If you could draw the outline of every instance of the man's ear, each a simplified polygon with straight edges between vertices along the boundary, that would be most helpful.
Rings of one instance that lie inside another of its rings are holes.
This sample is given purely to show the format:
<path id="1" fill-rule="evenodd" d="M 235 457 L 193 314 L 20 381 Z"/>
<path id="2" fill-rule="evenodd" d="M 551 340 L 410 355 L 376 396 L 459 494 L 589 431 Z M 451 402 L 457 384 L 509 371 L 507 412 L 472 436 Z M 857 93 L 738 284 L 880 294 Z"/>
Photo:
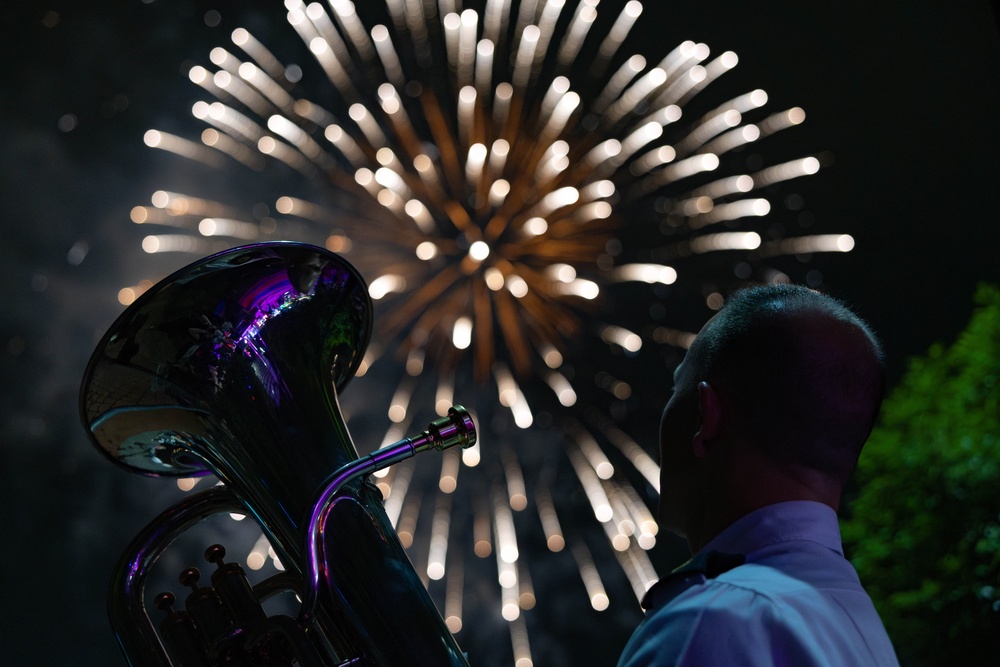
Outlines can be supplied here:
<path id="1" fill-rule="evenodd" d="M 722 410 L 718 394 L 708 382 L 703 381 L 698 384 L 698 399 L 701 418 L 700 428 L 692 438 L 693 450 L 696 457 L 703 458 L 708 455 L 711 444 L 718 436 L 721 430 Z"/>

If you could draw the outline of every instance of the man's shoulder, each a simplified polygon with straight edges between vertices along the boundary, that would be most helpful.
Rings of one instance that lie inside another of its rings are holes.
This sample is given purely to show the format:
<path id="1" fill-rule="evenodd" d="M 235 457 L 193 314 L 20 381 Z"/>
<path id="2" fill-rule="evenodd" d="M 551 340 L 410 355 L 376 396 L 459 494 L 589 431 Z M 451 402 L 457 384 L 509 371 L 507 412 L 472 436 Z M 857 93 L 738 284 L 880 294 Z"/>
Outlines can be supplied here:
<path id="1" fill-rule="evenodd" d="M 815 589 L 815 583 L 806 579 L 787 569 L 776 567 L 771 564 L 759 562 L 750 562 L 721 575 L 709 583 L 714 583 L 717 588 L 726 590 L 729 595 L 735 595 L 739 592 L 766 600 Z"/>
<path id="2" fill-rule="evenodd" d="M 895 665 L 892 648 L 870 603 L 854 594 L 820 592 L 788 575 L 762 565 L 746 564 L 715 579 L 693 586 L 649 614 L 630 642 L 629 660 L 619 664 L 634 666 L 681 666 L 723 664 L 732 665 L 774 665 L 772 651 L 777 650 L 794 665 L 860 664 Z"/>
<path id="3" fill-rule="evenodd" d="M 770 565 L 750 562 L 690 587 L 648 614 L 646 623 L 650 632 L 685 636 L 689 639 L 704 635 L 718 637 L 724 635 L 733 640 L 754 641 L 754 637 L 788 633 L 799 634 L 807 629 L 841 625 L 845 614 L 874 614 L 874 610 L 866 593 L 859 587 L 840 583 L 842 578 L 833 578 L 831 587 L 816 586 L 816 582 Z"/>
<path id="4" fill-rule="evenodd" d="M 678 633 L 688 636 L 698 633 L 700 625 L 707 623 L 714 633 L 731 625 L 743 627 L 749 624 L 758 624 L 762 619 L 771 615 L 766 609 L 779 605 L 784 592 L 794 590 L 794 582 L 767 568 L 746 564 L 717 578 L 707 580 L 689 587 L 678 595 L 648 613 L 646 623 L 648 631 L 659 632 L 668 627 L 671 634 Z"/>
<path id="5" fill-rule="evenodd" d="M 747 563 L 710 579 L 704 579 L 698 583 L 688 586 L 652 611 L 655 615 L 662 611 L 684 614 L 688 609 L 717 610 L 723 616 L 734 609 L 749 609 L 751 605 L 757 607 L 780 604 L 785 598 L 817 590 L 813 584 L 775 567 L 759 563 Z"/>
<path id="6" fill-rule="evenodd" d="M 761 605 L 770 606 L 774 603 L 748 587 L 722 582 L 716 579 L 692 586 L 671 600 L 649 612 L 629 643 L 620 665 L 693 665 L 703 658 L 706 650 L 710 649 L 716 652 L 716 657 L 738 653 L 753 645 L 766 640 L 768 633 L 762 620 L 770 614 L 761 614 Z"/>

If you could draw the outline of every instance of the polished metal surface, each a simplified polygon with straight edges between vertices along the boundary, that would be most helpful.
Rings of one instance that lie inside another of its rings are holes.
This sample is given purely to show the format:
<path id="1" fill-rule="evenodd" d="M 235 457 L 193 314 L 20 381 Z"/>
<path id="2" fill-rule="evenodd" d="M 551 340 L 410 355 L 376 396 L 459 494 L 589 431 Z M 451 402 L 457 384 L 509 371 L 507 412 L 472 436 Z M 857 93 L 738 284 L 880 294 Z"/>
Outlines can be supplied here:
<path id="1" fill-rule="evenodd" d="M 340 470 L 360 470 L 357 453 L 337 404 L 337 397 L 360 363 L 371 332 L 371 306 L 364 281 L 345 260 L 320 248 L 294 243 L 270 243 L 234 249 L 196 262 L 162 281 L 140 297 L 110 328 L 90 360 L 81 393 L 81 415 L 93 442 L 113 461 L 135 472 L 157 476 L 187 476 L 214 473 L 261 526 L 283 563 L 300 577 L 308 574 L 308 530 L 316 501 Z M 467 665 L 409 561 L 383 511 L 379 492 L 353 475 L 327 496 L 322 532 L 325 561 L 313 567 L 325 572 L 323 590 L 306 593 L 317 597 L 315 618 L 336 650 L 335 663 L 358 657 L 373 665 Z M 110 602 L 114 614 L 142 599 L 145 573 L 178 527 L 199 520 L 216 508 L 231 512 L 231 500 L 214 499 L 181 503 L 154 522 L 136 539 L 119 568 L 129 583 L 113 582 L 112 593 L 129 600 Z M 439 426 L 451 444 L 468 442 L 475 432 L 467 413 Z M 126 653 L 149 639 L 144 632 L 121 629 L 124 619 L 113 620 Z M 133 664 L 165 664 L 143 653 Z"/>
<path id="2" fill-rule="evenodd" d="M 471 416 L 463 406 L 452 406 L 447 416 L 433 422 L 421 434 L 384 447 L 363 458 L 358 459 L 346 465 L 331 475 L 313 506 L 307 533 L 307 552 L 305 564 L 305 581 L 310 582 L 304 589 L 304 597 L 301 617 L 308 619 L 316 612 L 317 596 L 323 585 L 329 585 L 331 574 L 324 569 L 327 562 L 324 552 L 326 536 L 330 534 L 327 524 L 331 510 L 336 502 L 343 487 L 356 478 L 385 468 L 430 449 L 441 451 L 457 445 L 464 449 L 475 445 L 477 438 L 476 428 Z"/>

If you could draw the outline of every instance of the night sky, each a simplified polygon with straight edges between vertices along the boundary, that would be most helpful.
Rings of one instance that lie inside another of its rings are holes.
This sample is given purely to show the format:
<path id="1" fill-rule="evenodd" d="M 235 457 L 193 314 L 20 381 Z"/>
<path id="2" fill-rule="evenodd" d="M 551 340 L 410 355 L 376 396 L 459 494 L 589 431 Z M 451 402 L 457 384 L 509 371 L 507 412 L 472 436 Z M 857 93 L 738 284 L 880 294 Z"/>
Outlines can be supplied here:
<path id="1" fill-rule="evenodd" d="M 77 394 L 84 366 L 100 336 L 123 308 L 115 298 L 120 287 L 163 275 L 195 257 L 148 256 L 139 249 L 145 231 L 129 222 L 129 212 L 166 181 L 192 182 L 176 158 L 145 147 L 142 134 L 152 127 L 193 138 L 200 129 L 188 111 L 201 92 L 186 79 L 191 64 L 208 64 L 208 52 L 242 24 L 283 57 L 294 60 L 302 49 L 277 3 L 169 1 L 74 2 L 29 0 L 4 11 L 5 92 L 0 98 L 0 195 L 2 202 L 0 363 L 0 494 L 4 509 L 0 660 L 5 664 L 119 665 L 118 651 L 105 618 L 105 595 L 110 569 L 133 534 L 178 496 L 173 482 L 128 475 L 105 461 L 91 446 L 77 416 Z M 705 42 L 715 51 L 734 50 L 741 64 L 717 84 L 734 94 L 759 86 L 767 89 L 776 107 L 802 106 L 808 121 L 760 151 L 826 155 L 825 169 L 795 192 L 815 232 L 852 234 L 857 244 L 853 253 L 811 257 L 808 266 L 791 263 L 785 271 L 797 281 L 810 269 L 822 273 L 822 288 L 852 304 L 886 341 L 891 382 L 898 380 L 910 358 L 937 342 L 950 342 L 968 320 L 977 281 L 1000 281 L 1000 218 L 994 198 L 1000 178 L 1000 136 L 995 119 L 1000 106 L 1000 43 L 995 3 L 982 1 L 878 3 L 803 3 L 676 0 L 648 7 L 626 46 L 655 58 L 686 38 Z M 612 664 L 640 615 L 627 584 L 608 584 L 623 595 L 602 615 L 584 609 L 569 572 L 541 568 L 551 593 L 527 618 L 536 666 Z M 458 640 L 479 665 L 510 664 L 510 643 L 500 619 L 486 615 L 481 627 L 464 629 Z M 657 376 L 635 380 L 647 392 L 630 418 L 629 429 L 652 454 L 657 413 L 668 388 Z M 694 331 L 711 313 L 699 293 L 677 314 L 680 326 Z M 653 555 L 660 573 L 676 565 L 677 543 L 665 537 Z M 216 187 L 227 196 L 253 187 L 233 175 L 220 175 Z M 803 217 L 776 210 L 775 225 Z M 704 266 L 703 282 L 712 285 L 715 266 Z"/>

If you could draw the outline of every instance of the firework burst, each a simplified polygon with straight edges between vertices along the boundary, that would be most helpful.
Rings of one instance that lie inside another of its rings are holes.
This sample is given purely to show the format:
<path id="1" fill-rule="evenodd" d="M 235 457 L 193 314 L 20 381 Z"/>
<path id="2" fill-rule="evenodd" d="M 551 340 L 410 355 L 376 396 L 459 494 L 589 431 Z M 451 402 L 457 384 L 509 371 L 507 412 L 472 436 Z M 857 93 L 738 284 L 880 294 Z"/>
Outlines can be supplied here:
<path id="1" fill-rule="evenodd" d="M 646 502 L 658 489 L 658 469 L 652 458 L 599 405 L 581 398 L 593 385 L 577 356 L 596 339 L 631 358 L 648 342 L 686 348 L 693 334 L 654 323 L 614 323 L 616 291 L 622 283 L 645 284 L 649 301 L 680 279 L 671 261 L 734 250 L 747 258 L 741 278 L 761 281 L 769 256 L 849 250 L 854 243 L 845 235 L 813 235 L 766 242 L 753 224 L 771 210 L 764 188 L 820 170 L 814 155 L 721 176 L 721 164 L 745 145 L 803 122 L 800 108 L 768 111 L 765 91 L 749 90 L 689 119 L 690 100 L 739 62 L 732 51 L 713 56 L 706 45 L 686 41 L 654 60 L 623 53 L 623 43 L 643 11 L 640 3 L 486 0 L 477 11 L 446 0 L 388 0 L 378 12 L 340 0 L 325 5 L 286 0 L 287 19 L 331 84 L 324 104 L 301 97 L 298 67 L 286 66 L 244 28 L 232 32 L 232 45 L 211 50 L 209 66 L 193 66 L 189 77 L 208 94 L 191 109 L 206 126 L 198 141 L 151 129 L 145 143 L 218 168 L 275 169 L 297 174 L 323 191 L 315 198 L 282 194 L 254 213 L 210 198 L 162 190 L 132 212 L 133 222 L 163 227 L 143 240 L 144 251 L 202 254 L 251 241 L 291 238 L 318 243 L 349 258 L 368 279 L 378 315 L 376 338 L 361 368 L 392 388 L 385 443 L 395 441 L 423 412 L 443 414 L 456 398 L 478 410 L 486 431 L 483 451 L 449 452 L 431 473 L 405 464 L 379 479 L 391 520 L 429 580 L 446 579 L 441 598 L 450 628 L 460 630 L 465 557 L 495 558 L 501 614 L 510 624 L 516 664 L 531 660 L 522 610 L 533 607 L 534 591 L 517 547 L 520 534 L 540 534 L 550 551 L 569 551 L 594 609 L 610 604 L 586 540 L 562 533 L 555 479 L 571 475 L 638 598 L 657 577 L 647 555 L 658 530 Z M 607 400 L 622 403 L 633 390 L 619 369 L 600 369 L 595 383 Z M 514 435 L 540 419 L 558 426 L 559 442 L 537 452 L 538 435 Z M 487 471 L 464 474 L 462 503 L 453 501 L 462 467 Z M 127 304 L 144 286 L 124 288 L 119 298 Z M 378 423 L 370 414 L 355 405 L 353 418 Z M 708 305 L 718 308 L 723 296 L 712 293 Z"/>

